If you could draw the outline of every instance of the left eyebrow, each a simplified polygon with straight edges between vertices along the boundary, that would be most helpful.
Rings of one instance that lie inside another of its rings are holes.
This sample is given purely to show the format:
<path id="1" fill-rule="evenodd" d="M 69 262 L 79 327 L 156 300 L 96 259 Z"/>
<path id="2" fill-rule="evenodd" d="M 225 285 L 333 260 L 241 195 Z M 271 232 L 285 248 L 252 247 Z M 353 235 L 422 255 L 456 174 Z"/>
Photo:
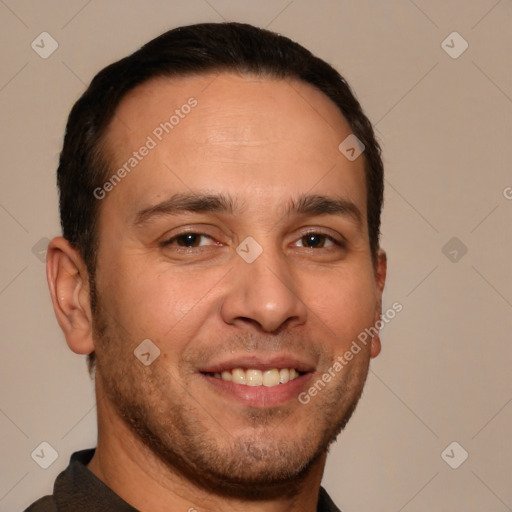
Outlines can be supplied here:
<path id="1" fill-rule="evenodd" d="M 233 214 L 235 208 L 233 199 L 225 194 L 217 194 L 207 195 L 192 193 L 178 193 L 155 205 L 140 210 L 135 216 L 134 225 L 140 225 L 154 218 L 185 212 L 201 213 L 206 212 L 226 213 Z"/>
<path id="2" fill-rule="evenodd" d="M 359 208 L 351 201 L 343 198 L 320 195 L 311 195 L 305 194 L 300 196 L 298 200 L 291 200 L 288 204 L 286 210 L 287 215 L 297 214 L 300 215 L 336 215 L 349 217 L 361 226 L 363 221 L 363 217 Z"/>

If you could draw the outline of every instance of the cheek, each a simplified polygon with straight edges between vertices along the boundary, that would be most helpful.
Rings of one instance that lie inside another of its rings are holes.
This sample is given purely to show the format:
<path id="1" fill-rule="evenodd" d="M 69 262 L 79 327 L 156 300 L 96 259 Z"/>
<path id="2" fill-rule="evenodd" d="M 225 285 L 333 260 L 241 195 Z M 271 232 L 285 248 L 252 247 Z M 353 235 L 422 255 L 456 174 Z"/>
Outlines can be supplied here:
<path id="1" fill-rule="evenodd" d="M 331 336 L 335 336 L 337 342 L 342 342 L 349 345 L 364 329 L 374 324 L 377 305 L 377 300 L 374 281 L 372 272 L 362 272 L 347 270 L 328 275 L 323 279 L 316 279 L 314 286 L 312 284 L 306 288 L 304 301 L 313 314 L 313 318 L 319 320 L 319 327 Z"/>
<path id="2" fill-rule="evenodd" d="M 133 336 L 141 339 L 148 338 L 162 341 L 170 336 L 178 341 L 177 333 L 189 329 L 193 329 L 193 324 L 201 321 L 197 314 L 201 309 L 198 305 L 205 305 L 208 301 L 208 292 L 221 277 L 214 273 L 191 272 L 170 267 L 168 263 L 142 261 L 137 257 L 127 264 L 119 263 L 115 273 L 107 281 L 104 293 L 105 300 L 111 307 L 113 313 Z"/>

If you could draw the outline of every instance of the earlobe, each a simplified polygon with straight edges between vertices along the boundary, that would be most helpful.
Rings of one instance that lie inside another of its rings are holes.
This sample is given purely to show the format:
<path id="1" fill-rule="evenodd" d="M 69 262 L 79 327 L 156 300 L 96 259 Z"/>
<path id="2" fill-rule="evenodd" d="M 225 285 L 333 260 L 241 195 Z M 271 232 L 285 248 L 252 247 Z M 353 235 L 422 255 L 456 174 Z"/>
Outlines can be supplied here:
<path id="1" fill-rule="evenodd" d="M 372 339 L 371 344 L 370 354 L 371 358 L 374 358 L 378 356 L 381 351 L 381 344 L 380 337 L 377 333 Z"/>
<path id="2" fill-rule="evenodd" d="M 54 310 L 59 324 L 64 333 L 68 345 L 72 351 L 81 354 L 88 354 L 94 351 L 92 332 L 92 317 L 90 307 L 90 301 L 87 270 L 85 264 L 76 249 L 72 247 L 68 241 L 61 237 L 56 237 L 49 244 L 47 254 L 47 278 Z"/>

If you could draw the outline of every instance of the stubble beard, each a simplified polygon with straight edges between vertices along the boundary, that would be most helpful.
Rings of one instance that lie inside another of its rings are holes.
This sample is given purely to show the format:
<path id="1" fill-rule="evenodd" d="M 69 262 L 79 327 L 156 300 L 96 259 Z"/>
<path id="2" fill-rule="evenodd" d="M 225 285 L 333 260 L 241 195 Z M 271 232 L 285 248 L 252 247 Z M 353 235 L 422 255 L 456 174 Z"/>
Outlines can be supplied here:
<path id="1" fill-rule="evenodd" d="M 246 500 L 263 500 L 294 495 L 318 464 L 323 464 L 322 459 L 350 418 L 359 400 L 367 374 L 369 358 L 345 377 L 339 374 L 337 383 L 325 389 L 310 401 L 310 410 L 299 415 L 303 423 L 294 439 L 287 435 L 287 423 L 292 431 L 297 425 L 291 424 L 298 405 L 269 409 L 248 409 L 246 415 L 247 428 L 237 437 L 229 431 L 229 425 L 221 418 L 208 413 L 208 401 L 190 393 L 176 369 L 170 370 L 158 364 L 159 360 L 145 368 L 135 357 L 129 343 L 122 335 L 122 331 L 104 310 L 99 298 L 95 296 L 95 307 L 93 312 L 97 373 L 111 406 L 132 432 L 171 473 L 212 494 Z"/>

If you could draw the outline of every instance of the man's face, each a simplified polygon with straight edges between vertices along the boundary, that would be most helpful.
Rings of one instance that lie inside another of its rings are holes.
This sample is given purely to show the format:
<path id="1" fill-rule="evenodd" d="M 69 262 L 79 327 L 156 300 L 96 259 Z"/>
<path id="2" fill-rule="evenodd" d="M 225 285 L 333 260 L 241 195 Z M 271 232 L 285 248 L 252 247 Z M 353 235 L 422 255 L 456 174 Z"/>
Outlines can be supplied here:
<path id="1" fill-rule="evenodd" d="M 299 394 L 308 390 L 379 316 L 383 263 L 374 269 L 368 239 L 364 163 L 362 157 L 350 162 L 337 147 L 352 131 L 333 103 L 319 91 L 303 83 L 224 74 L 152 81 L 133 91 L 121 104 L 106 138 L 113 162 L 112 175 L 143 145 L 153 146 L 108 194 L 102 202 L 99 228 L 100 242 L 96 280 L 98 304 L 95 341 L 98 379 L 116 410 L 144 442 L 169 465 L 202 481 L 264 485 L 288 481 L 307 470 L 325 451 L 349 417 L 359 398 L 367 373 L 370 356 L 378 355 L 379 342 L 369 343 L 306 404 L 298 400 Z M 159 348 L 161 355 L 146 367 L 133 352 L 147 338 Z M 179 120 L 168 133 L 157 128 L 174 114 L 180 108 Z M 281 384 L 290 368 L 297 370 L 300 376 Z"/>

